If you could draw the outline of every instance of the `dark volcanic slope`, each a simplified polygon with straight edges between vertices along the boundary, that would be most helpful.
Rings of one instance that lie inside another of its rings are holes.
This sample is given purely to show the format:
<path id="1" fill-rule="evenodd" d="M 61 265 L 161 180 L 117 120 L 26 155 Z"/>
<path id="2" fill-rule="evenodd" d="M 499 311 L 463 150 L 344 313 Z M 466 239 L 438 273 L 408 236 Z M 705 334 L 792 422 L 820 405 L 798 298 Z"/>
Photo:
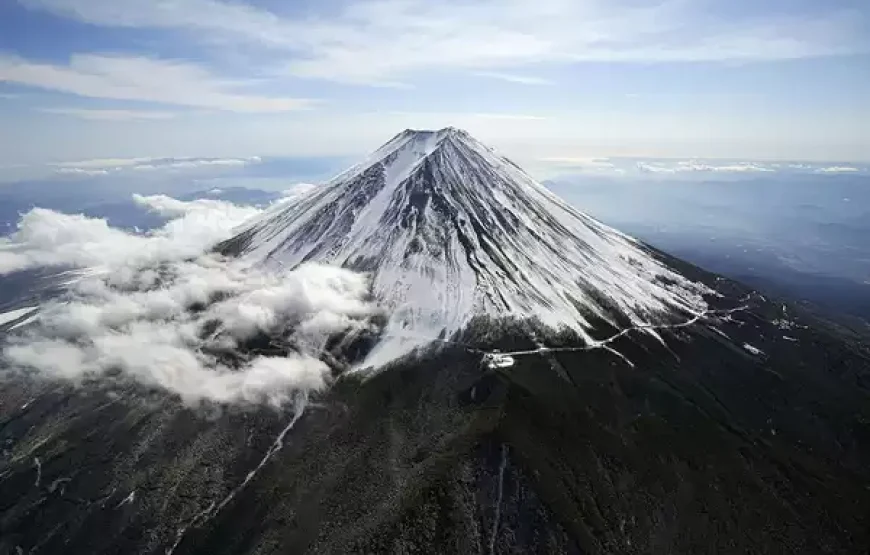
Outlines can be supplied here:
<path id="1" fill-rule="evenodd" d="M 398 366 L 363 383 L 348 378 L 309 408 L 284 438 L 283 446 L 226 505 L 219 506 L 261 462 L 293 416 L 268 410 L 193 412 L 162 393 L 120 388 L 112 392 L 6 380 L 0 386 L 0 553 L 167 553 L 229 554 L 262 553 L 867 553 L 870 548 L 870 354 L 864 337 L 669 259 L 668 264 L 722 292 L 716 307 L 750 306 L 714 330 L 700 323 L 663 333 L 667 349 L 648 335 L 626 335 L 612 343 L 635 367 L 605 349 L 518 357 L 516 367 L 500 372 L 482 370 L 479 355 L 457 346 L 422 362 Z M 527 331 L 478 323 L 465 336 L 466 342 L 509 350 L 532 346 Z M 744 342 L 762 353 L 749 353 Z"/>

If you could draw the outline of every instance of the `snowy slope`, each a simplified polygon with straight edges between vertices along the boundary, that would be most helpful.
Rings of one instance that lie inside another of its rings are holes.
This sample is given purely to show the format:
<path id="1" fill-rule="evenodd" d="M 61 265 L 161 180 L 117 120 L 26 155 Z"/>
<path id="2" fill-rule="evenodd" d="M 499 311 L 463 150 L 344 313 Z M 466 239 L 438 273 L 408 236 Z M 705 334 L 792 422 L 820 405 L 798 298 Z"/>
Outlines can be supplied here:
<path id="1" fill-rule="evenodd" d="M 0 327 L 20 319 L 31 314 L 37 310 L 38 310 L 38 307 L 28 307 L 20 309 L 14 310 L 8 312 L 0 313 Z"/>
<path id="2" fill-rule="evenodd" d="M 367 363 L 377 366 L 436 338 L 457 332 L 477 314 L 537 319 L 553 328 L 569 327 L 589 341 L 592 314 L 614 323 L 628 319 L 635 325 L 666 322 L 675 317 L 704 310 L 705 287 L 688 281 L 646 253 L 636 241 L 569 206 L 516 166 L 460 129 L 448 128 L 437 131 L 403 131 L 358 165 L 309 193 L 274 208 L 246 225 L 238 236 L 219 247 L 225 252 L 241 255 L 254 263 L 292 267 L 307 261 L 325 262 L 371 272 L 373 293 L 391 315 L 385 339 Z"/>

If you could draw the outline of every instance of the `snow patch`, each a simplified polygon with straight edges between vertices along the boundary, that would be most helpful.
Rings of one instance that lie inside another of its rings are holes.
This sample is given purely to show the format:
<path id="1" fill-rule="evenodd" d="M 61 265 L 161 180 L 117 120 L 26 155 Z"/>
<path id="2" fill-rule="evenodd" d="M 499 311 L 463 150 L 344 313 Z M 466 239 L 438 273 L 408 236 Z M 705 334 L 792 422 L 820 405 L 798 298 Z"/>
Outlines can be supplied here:
<path id="1" fill-rule="evenodd" d="M 39 307 L 27 307 L 10 311 L 4 313 L 0 313 L 0 326 L 3 326 L 9 323 L 14 322 L 29 315 L 38 310 Z"/>

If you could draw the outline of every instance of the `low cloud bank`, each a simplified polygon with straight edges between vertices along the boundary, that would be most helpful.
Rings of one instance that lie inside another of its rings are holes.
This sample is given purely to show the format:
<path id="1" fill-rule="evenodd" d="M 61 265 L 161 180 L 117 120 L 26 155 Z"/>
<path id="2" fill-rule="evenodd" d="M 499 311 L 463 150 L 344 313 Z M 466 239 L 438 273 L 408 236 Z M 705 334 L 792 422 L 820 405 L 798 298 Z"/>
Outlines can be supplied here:
<path id="1" fill-rule="evenodd" d="M 706 178 L 711 175 L 722 177 L 731 176 L 735 177 L 759 174 L 867 174 L 870 170 L 867 166 L 821 164 L 817 163 L 790 163 L 759 161 L 689 159 L 685 160 L 667 159 L 603 158 L 572 157 L 541 158 L 541 162 L 561 171 L 571 171 L 594 175 L 635 177 L 688 178 L 699 176 Z"/>
<path id="2" fill-rule="evenodd" d="M 213 200 L 179 201 L 160 195 L 147 197 L 134 194 L 134 200 L 143 207 L 172 218 L 165 226 L 147 234 L 133 234 L 123 230 L 110 227 L 106 220 L 61 213 L 46 209 L 35 208 L 22 216 L 14 233 L 0 241 L 0 275 L 22 270 L 46 266 L 66 266 L 116 271 L 120 269 L 135 269 L 197 256 L 210 246 L 232 236 L 232 230 L 247 219 L 260 213 L 259 209 Z"/>
<path id="3" fill-rule="evenodd" d="M 68 175 L 91 176 L 114 175 L 120 172 L 163 171 L 188 171 L 209 168 L 237 168 L 261 163 L 262 159 L 258 157 L 248 158 L 140 158 L 118 159 L 96 159 L 61 163 L 54 166 L 56 173 Z"/>
<path id="4" fill-rule="evenodd" d="M 777 171 L 777 167 L 755 162 L 712 163 L 689 160 L 690 161 L 679 161 L 668 164 L 660 163 L 637 162 L 637 170 L 643 173 L 667 173 L 671 174 L 676 173 L 694 172 L 709 173 L 746 173 L 769 172 Z"/>
<path id="5" fill-rule="evenodd" d="M 328 384 L 330 371 L 318 356 L 330 335 L 365 327 L 375 310 L 365 299 L 369 290 L 366 276 L 335 267 L 306 265 L 290 271 L 266 271 L 204 251 L 214 244 L 231 236 L 234 227 L 260 210 L 213 200 L 184 202 L 162 196 L 134 198 L 137 203 L 172 219 L 164 227 L 147 234 L 130 233 L 111 227 L 101 220 L 36 208 L 22 217 L 17 232 L 0 242 L 0 274 L 39 266 L 61 266 L 79 268 L 64 298 L 43 305 L 37 321 L 20 334 L 12 336 L 2 354 L 7 367 L 34 371 L 46 377 L 77 382 L 96 380 L 131 380 L 147 386 L 159 387 L 179 395 L 185 402 L 264 403 L 279 405 Z M 267 337 L 281 345 L 280 350 L 246 349 L 246 342 Z"/>

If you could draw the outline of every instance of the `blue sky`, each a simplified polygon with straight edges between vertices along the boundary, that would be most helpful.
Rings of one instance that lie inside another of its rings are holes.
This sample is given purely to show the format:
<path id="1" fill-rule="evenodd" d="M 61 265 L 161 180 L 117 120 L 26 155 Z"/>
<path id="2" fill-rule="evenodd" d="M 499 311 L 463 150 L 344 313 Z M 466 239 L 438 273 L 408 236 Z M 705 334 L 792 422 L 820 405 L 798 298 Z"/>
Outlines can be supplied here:
<path id="1" fill-rule="evenodd" d="M 93 159 L 148 157 L 356 156 L 373 149 L 404 127 L 461 126 L 527 165 L 615 156 L 867 162 L 870 157 L 870 7 L 865 0 L 424 0 L 254 0 L 230 2 L 217 0 L 4 0 L 0 10 L 0 168 Z"/>

